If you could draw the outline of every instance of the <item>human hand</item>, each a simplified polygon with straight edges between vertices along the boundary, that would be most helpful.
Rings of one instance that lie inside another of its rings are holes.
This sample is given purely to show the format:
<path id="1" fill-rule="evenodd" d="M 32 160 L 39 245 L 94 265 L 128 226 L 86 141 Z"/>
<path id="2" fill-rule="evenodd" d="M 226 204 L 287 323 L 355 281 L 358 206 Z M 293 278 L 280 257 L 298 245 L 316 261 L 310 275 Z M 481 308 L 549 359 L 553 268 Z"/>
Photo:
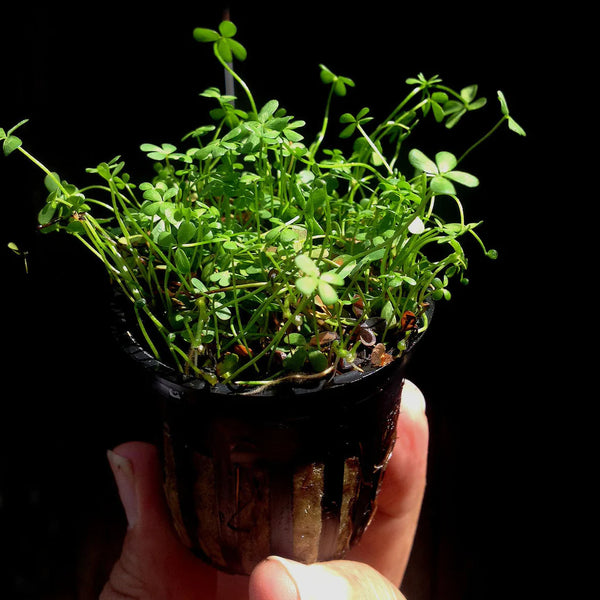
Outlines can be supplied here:
<path id="1" fill-rule="evenodd" d="M 163 495 L 157 452 L 153 445 L 137 442 L 126 443 L 109 452 L 109 459 L 128 521 L 128 528 L 121 553 L 99 600 L 121 600 L 125 598 L 145 600 L 187 599 L 204 600 L 234 599 L 245 600 L 318 600 L 322 598 L 341 600 L 360 598 L 376 600 L 405 598 L 398 589 L 404 573 L 414 538 L 425 487 L 428 438 L 428 428 L 423 395 L 411 382 L 405 381 L 400 414 L 398 421 L 398 438 L 388 465 L 378 503 L 377 513 L 359 544 L 350 550 L 345 559 L 307 565 L 277 557 L 270 557 L 258 565 L 249 577 L 222 574 L 194 556 L 179 541 L 171 525 Z"/>

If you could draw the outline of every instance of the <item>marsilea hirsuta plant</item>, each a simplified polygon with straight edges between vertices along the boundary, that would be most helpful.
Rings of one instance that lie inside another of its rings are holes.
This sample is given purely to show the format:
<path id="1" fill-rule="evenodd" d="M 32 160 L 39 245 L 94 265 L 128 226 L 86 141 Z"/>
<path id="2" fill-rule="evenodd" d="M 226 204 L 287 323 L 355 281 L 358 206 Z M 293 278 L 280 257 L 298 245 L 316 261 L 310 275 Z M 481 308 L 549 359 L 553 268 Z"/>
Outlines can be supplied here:
<path id="1" fill-rule="evenodd" d="M 459 168 L 467 155 L 503 123 L 523 136 L 524 132 L 510 115 L 503 94 L 499 92 L 499 120 L 459 157 L 443 149 L 431 157 L 408 145 L 415 128 L 426 119 L 450 130 L 468 113 L 486 105 L 475 84 L 456 91 L 446 86 L 438 76 L 407 78 L 408 94 L 377 124 L 369 108 L 340 115 L 338 129 L 332 127 L 331 109 L 335 96 L 345 96 L 354 82 L 320 65 L 320 76 L 329 93 L 323 95 L 324 115 L 310 144 L 303 137 L 305 122 L 288 114 L 275 98 L 259 102 L 233 65 L 246 59 L 246 50 L 234 37 L 237 32 L 234 23 L 225 20 L 216 30 L 195 28 L 195 40 L 211 44 L 216 57 L 242 94 L 236 98 L 210 86 L 201 95 L 215 101 L 208 124 L 195 127 L 177 144 L 145 143 L 140 146 L 153 165 L 145 179 L 135 184 L 119 156 L 86 171 L 96 179 L 82 188 L 70 183 L 29 153 L 14 131 L 26 121 L 0 133 L 5 155 L 19 150 L 44 172 L 48 198 L 39 213 L 39 232 L 63 231 L 75 237 L 105 265 L 108 275 L 128 299 L 149 352 L 187 376 L 203 378 L 211 384 L 269 385 L 282 379 L 326 377 L 345 369 L 363 369 L 384 364 L 400 354 L 413 330 L 427 328 L 424 309 L 430 301 L 450 298 L 449 279 L 465 280 L 467 261 L 461 238 L 469 236 L 493 259 L 476 232 L 477 223 L 467 222 L 458 190 L 478 186 L 477 178 Z"/>

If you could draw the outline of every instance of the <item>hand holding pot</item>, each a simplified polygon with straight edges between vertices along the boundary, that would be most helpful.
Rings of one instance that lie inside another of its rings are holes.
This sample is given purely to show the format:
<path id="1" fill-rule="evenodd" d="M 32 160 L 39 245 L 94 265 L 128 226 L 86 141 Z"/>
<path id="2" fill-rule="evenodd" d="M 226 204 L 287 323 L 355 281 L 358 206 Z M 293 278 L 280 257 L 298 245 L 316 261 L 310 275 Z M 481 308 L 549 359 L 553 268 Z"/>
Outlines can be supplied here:
<path id="1" fill-rule="evenodd" d="M 164 501 L 157 453 L 153 446 L 135 442 L 124 444 L 108 454 L 129 524 L 122 551 L 101 596 L 101 600 L 116 600 L 124 597 L 157 600 L 170 598 L 211 600 L 221 598 L 260 600 L 303 600 L 325 598 L 348 599 L 356 597 L 373 599 L 403 597 L 398 590 L 408 559 L 416 528 L 425 486 L 428 431 L 422 394 L 412 383 L 405 382 L 396 445 L 387 469 L 376 516 L 359 544 L 348 553 L 347 559 L 309 565 L 272 557 L 258 565 L 250 577 L 227 575 L 208 566 L 189 552 L 174 533 Z"/>

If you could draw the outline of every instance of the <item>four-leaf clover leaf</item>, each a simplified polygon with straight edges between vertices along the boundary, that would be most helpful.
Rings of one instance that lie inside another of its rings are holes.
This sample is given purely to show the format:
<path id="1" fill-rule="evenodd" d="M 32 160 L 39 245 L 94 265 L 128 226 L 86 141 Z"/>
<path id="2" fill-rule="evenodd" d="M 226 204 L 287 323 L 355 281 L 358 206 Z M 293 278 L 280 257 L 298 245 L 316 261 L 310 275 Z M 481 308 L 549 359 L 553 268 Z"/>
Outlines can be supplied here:
<path id="1" fill-rule="evenodd" d="M 324 304 L 328 306 L 335 304 L 338 300 L 338 296 L 336 291 L 333 286 L 339 286 L 344 284 L 344 278 L 333 270 L 321 273 L 315 262 L 307 254 L 301 254 L 296 257 L 295 261 L 296 265 L 303 274 L 303 275 L 296 280 L 296 288 L 305 296 L 310 297 L 317 291 Z"/>
<path id="2" fill-rule="evenodd" d="M 247 52 L 243 45 L 233 38 L 237 32 L 237 28 L 230 20 L 221 22 L 217 31 L 211 29 L 196 27 L 193 32 L 194 39 L 199 42 L 213 42 L 216 53 L 226 62 L 230 63 L 234 57 L 241 61 L 246 60 Z"/>
<path id="3" fill-rule="evenodd" d="M 460 100 L 450 100 L 444 104 L 443 108 L 445 115 L 451 115 L 446 122 L 446 127 L 450 129 L 455 126 L 462 116 L 468 112 L 482 108 L 487 103 L 487 99 L 483 97 L 477 98 L 478 87 L 475 83 L 460 90 Z"/>
<path id="4" fill-rule="evenodd" d="M 341 97 L 345 96 L 347 92 L 346 86 L 354 87 L 355 85 L 354 81 L 347 77 L 336 75 L 324 65 L 319 65 L 321 70 L 320 75 L 322 82 L 328 85 L 330 84 L 333 86 L 333 90 L 335 94 Z"/>
<path id="5" fill-rule="evenodd" d="M 417 149 L 412 149 L 409 153 L 409 161 L 416 169 L 425 173 L 431 178 L 430 187 L 431 191 L 435 194 L 442 194 L 455 195 L 456 191 L 452 181 L 457 182 L 468 187 L 477 187 L 480 181 L 474 176 L 466 172 L 455 170 L 458 161 L 452 153 L 445 151 L 438 152 L 435 156 L 435 161 L 426 156 L 423 152 Z"/>

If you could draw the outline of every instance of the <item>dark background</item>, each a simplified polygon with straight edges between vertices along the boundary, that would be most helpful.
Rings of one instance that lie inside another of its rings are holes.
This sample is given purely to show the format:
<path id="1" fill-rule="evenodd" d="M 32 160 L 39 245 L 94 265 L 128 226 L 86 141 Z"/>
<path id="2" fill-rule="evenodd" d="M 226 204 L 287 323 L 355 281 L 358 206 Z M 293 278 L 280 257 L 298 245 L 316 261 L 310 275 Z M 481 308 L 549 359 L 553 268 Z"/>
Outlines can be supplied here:
<path id="1" fill-rule="evenodd" d="M 496 89 L 504 91 L 513 115 L 529 134 L 523 139 L 503 129 L 463 166 L 482 180 L 469 208 L 471 220 L 486 219 L 480 231 L 501 256 L 493 263 L 474 252 L 470 265 L 471 286 L 455 289 L 453 302 L 438 306 L 433 327 L 415 351 L 409 375 L 426 394 L 431 430 L 429 485 L 422 519 L 404 589 L 409 600 L 441 600 L 528 596 L 557 575 L 546 559 L 568 550 L 557 538 L 571 523 L 554 505 L 557 494 L 575 479 L 573 464 L 564 456 L 565 435 L 578 427 L 560 387 L 566 372 L 564 342 L 574 328 L 571 307 L 558 283 L 565 278 L 557 244 L 571 211 L 562 209 L 573 180 L 557 174 L 567 161 L 557 148 L 573 120 L 555 107 L 568 107 L 575 63 L 568 55 L 586 59 L 585 47 L 574 53 L 572 40 L 585 40 L 569 15 L 529 10 L 526 5 L 365 3 L 350 8 L 348 3 L 167 3 L 152 9 L 146 4 L 18 6 L 2 25 L 0 125 L 6 129 L 27 117 L 31 122 L 19 131 L 28 149 L 68 180 L 81 186 L 87 181 L 84 169 L 121 154 L 131 172 L 148 168 L 138 148 L 143 142 L 177 142 L 186 132 L 207 121 L 208 104 L 197 95 L 210 85 L 222 86 L 222 74 L 209 49 L 192 41 L 193 26 L 216 28 L 227 5 L 250 57 L 239 70 L 261 103 L 276 96 L 292 115 L 318 125 L 325 98 L 318 74 L 319 62 L 358 84 L 338 105 L 340 112 L 367 106 L 387 114 L 408 76 L 439 74 L 453 88 L 477 82 L 490 107 L 471 118 L 444 149 L 460 153 L 497 115 Z M 106 449 L 129 439 L 150 439 L 154 432 L 152 415 L 134 389 L 107 328 L 103 269 L 71 240 L 37 233 L 35 218 L 45 195 L 39 171 L 16 153 L 0 160 L 0 201 L 3 207 L 0 259 L 4 272 L 2 318 L 5 350 L 0 452 L 0 538 L 7 553 L 2 577 L 8 598 L 91 598 L 115 555 L 123 522 L 105 457 Z M 20 259 L 5 248 L 10 240 L 29 250 L 27 275 Z"/>

